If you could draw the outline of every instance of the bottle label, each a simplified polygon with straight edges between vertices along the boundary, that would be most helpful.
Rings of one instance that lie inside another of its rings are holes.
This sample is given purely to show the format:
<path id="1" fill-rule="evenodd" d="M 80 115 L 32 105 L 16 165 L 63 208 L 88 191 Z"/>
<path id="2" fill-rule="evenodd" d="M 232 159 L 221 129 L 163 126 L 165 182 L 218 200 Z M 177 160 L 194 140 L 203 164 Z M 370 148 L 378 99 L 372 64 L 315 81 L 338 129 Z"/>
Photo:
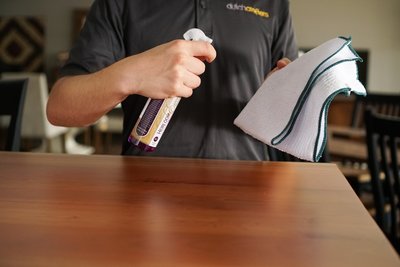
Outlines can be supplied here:
<path id="1" fill-rule="evenodd" d="M 140 142 L 144 144 L 152 147 L 156 147 L 168 124 L 180 100 L 180 97 L 174 97 L 161 100 L 149 99 L 146 104 L 136 124 L 131 133 L 130 139 L 136 145 Z"/>

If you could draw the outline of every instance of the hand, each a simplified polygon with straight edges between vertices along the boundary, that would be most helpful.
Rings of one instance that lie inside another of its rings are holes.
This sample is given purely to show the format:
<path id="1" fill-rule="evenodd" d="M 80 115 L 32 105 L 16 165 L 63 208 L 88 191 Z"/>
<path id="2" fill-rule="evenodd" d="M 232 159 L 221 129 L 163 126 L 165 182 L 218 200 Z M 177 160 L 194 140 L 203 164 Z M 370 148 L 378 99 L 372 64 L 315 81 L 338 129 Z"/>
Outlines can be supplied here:
<path id="1" fill-rule="evenodd" d="M 281 59 L 277 62 L 276 67 L 269 72 L 267 76 L 267 78 L 272 74 L 277 71 L 287 66 L 287 65 L 291 63 L 291 60 L 287 58 L 283 58 Z"/>
<path id="2" fill-rule="evenodd" d="M 115 68 L 114 72 L 123 82 L 128 90 L 127 94 L 138 94 L 156 99 L 162 99 L 175 96 L 184 97 L 188 97 L 192 95 L 194 89 L 200 86 L 201 80 L 199 76 L 205 71 L 205 65 L 204 60 L 210 63 L 216 58 L 216 52 L 212 45 L 206 42 L 197 41 L 176 40 L 156 47 L 140 54 L 128 57 L 115 64 Z"/>

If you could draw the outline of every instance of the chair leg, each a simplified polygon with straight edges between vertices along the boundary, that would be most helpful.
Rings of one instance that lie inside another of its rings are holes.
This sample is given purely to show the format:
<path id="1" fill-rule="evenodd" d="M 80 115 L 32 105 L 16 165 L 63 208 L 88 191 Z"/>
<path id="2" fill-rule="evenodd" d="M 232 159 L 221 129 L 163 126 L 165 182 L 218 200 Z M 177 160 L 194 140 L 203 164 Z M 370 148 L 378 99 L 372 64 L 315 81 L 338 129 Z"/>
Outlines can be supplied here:
<path id="1" fill-rule="evenodd" d="M 94 153 L 94 148 L 90 146 L 83 145 L 78 143 L 75 138 L 79 130 L 80 129 L 74 128 L 72 128 L 68 130 L 68 131 L 65 135 L 65 143 L 66 153 L 71 154 L 80 154 L 89 155 Z"/>
<path id="2" fill-rule="evenodd" d="M 99 130 L 95 130 L 94 137 L 95 149 L 96 153 L 101 154 L 103 151 L 103 143 L 102 132 Z"/>

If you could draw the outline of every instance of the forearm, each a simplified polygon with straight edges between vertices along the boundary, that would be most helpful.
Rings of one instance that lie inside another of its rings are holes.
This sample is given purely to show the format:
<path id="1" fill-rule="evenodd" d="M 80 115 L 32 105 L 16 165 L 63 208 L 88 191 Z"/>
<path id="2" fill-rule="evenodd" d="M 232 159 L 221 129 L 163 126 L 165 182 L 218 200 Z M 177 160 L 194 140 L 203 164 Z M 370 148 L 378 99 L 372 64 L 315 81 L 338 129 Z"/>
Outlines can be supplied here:
<path id="1" fill-rule="evenodd" d="M 207 42 L 196 42 L 179 40 L 164 44 L 139 54 L 125 58 L 93 74 L 65 77 L 56 82 L 50 94 L 47 107 L 47 115 L 50 122 L 55 125 L 72 126 L 81 126 L 91 124 L 131 94 L 137 94 L 147 97 L 158 99 L 162 99 L 175 96 L 189 97 L 194 89 L 200 85 L 200 75 L 205 71 L 205 65 L 199 58 L 212 62 L 216 56 L 216 50 Z"/>
<path id="2" fill-rule="evenodd" d="M 51 90 L 47 105 L 47 113 L 48 119 L 52 124 L 62 126 L 83 126 L 91 124 L 98 120 L 102 116 L 116 105 L 124 100 L 127 94 L 123 93 L 123 89 L 117 78 L 114 78 L 106 69 L 99 72 L 91 74 L 65 77 L 58 80 Z"/>

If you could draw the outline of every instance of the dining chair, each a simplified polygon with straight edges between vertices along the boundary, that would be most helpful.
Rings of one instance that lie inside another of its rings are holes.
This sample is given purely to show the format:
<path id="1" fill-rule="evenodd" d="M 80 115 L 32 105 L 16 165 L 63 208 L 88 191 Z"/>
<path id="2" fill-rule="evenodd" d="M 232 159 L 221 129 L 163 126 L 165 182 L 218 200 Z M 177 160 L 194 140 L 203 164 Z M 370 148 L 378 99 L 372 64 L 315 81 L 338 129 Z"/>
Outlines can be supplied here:
<path id="1" fill-rule="evenodd" d="M 14 79 L 28 79 L 25 105 L 23 113 L 23 122 L 21 128 L 21 137 L 27 140 L 39 140 L 40 142 L 39 146 L 33 147 L 31 151 L 38 152 L 59 152 L 71 154 L 93 154 L 94 148 L 89 146 L 85 146 L 78 143 L 75 138 L 79 129 L 65 127 L 55 126 L 50 123 L 47 118 L 46 111 L 49 89 L 47 81 L 47 77 L 45 73 L 24 72 L 5 72 L 1 74 L 3 80 Z"/>
<path id="2" fill-rule="evenodd" d="M 0 80 L 0 116 L 5 117 L 11 117 L 7 120 L 9 125 L 5 131 L 6 135 L 4 147 L 4 150 L 9 151 L 20 151 L 20 139 L 22 119 L 23 110 L 27 87 L 27 79 L 19 79 L 17 80 Z"/>
<path id="3" fill-rule="evenodd" d="M 400 117 L 400 93 L 390 94 L 392 93 L 370 93 L 364 97 L 365 96 L 356 96 L 356 101 L 354 107 L 352 119 L 351 123 L 351 127 L 356 128 L 364 127 L 363 126 L 365 122 L 364 116 L 367 109 L 373 108 L 377 113 L 398 117 Z"/>
<path id="4" fill-rule="evenodd" d="M 111 110 L 106 114 L 101 117 L 93 126 L 94 134 L 94 140 L 96 153 L 107 154 L 120 154 L 120 149 L 118 145 L 118 150 L 112 149 L 113 141 L 113 135 L 122 135 L 123 125 L 123 112 L 120 104 L 119 104 Z"/>
<path id="5" fill-rule="evenodd" d="M 367 148 L 365 138 L 365 109 L 373 108 L 377 113 L 396 117 L 400 117 L 400 94 L 388 93 L 369 93 L 365 96 L 356 96 L 354 103 L 351 121 L 350 125 L 344 126 L 340 126 L 328 125 L 328 147 L 332 162 L 337 163 L 339 168 L 349 181 L 358 194 L 361 196 L 365 186 L 369 184 L 370 176 L 367 163 Z"/>
<path id="6" fill-rule="evenodd" d="M 48 94 L 47 76 L 43 73 L 19 72 L 6 72 L 2 74 L 2 79 L 28 79 L 26 98 L 23 114 L 23 123 L 21 127 L 21 137 L 27 140 L 39 140 L 39 147 L 35 146 L 32 147 L 32 151 L 51 152 L 57 151 L 64 152 L 66 148 L 62 146 L 56 150 L 55 143 L 56 139 L 62 139 L 58 143 L 63 144 L 63 139 L 69 128 L 63 127 L 58 127 L 50 124 L 47 119 L 46 114 L 46 106 Z"/>
<path id="7" fill-rule="evenodd" d="M 374 216 L 377 223 L 400 254 L 400 118 L 398 117 L 383 115 L 378 113 L 372 109 L 367 109 L 365 113 L 366 136 L 368 151 L 368 163 L 371 179 L 371 183 L 374 201 Z"/>

